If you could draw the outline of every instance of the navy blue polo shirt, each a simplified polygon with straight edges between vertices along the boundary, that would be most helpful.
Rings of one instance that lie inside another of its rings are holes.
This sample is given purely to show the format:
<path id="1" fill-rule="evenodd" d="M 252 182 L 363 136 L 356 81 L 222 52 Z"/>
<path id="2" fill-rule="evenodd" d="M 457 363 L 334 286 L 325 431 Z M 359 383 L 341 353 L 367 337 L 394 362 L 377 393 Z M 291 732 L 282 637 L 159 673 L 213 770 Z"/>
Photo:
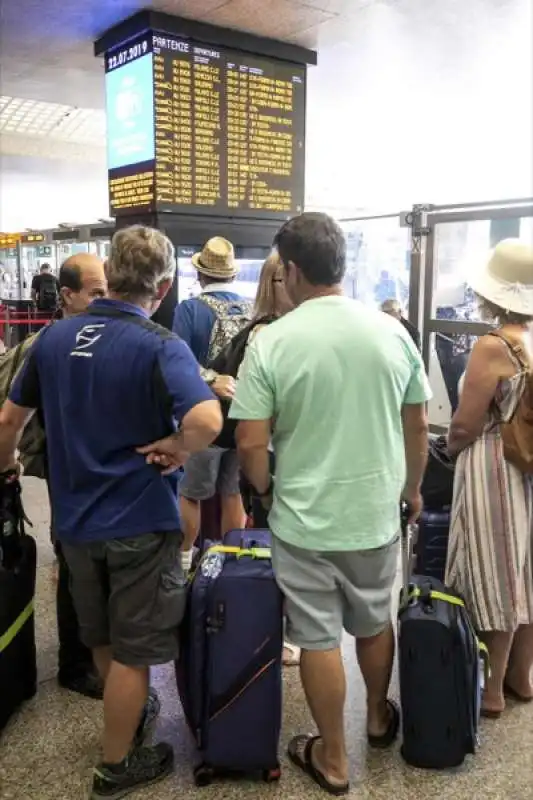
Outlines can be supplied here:
<path id="1" fill-rule="evenodd" d="M 43 331 L 31 349 L 10 393 L 10 400 L 18 405 L 42 410 L 47 438 L 49 477 L 56 533 L 60 540 L 73 543 L 132 536 L 153 532 L 180 529 L 175 477 L 163 477 L 157 468 L 146 464 L 145 457 L 136 453 L 136 448 L 171 434 L 189 410 L 201 402 L 213 399 L 211 391 L 200 377 L 198 364 L 187 345 L 173 334 L 162 335 L 128 320 L 147 316 L 139 307 L 103 298 L 92 303 L 91 310 L 118 310 L 124 313 L 117 318 L 88 314 L 58 322 Z"/>
<path id="2" fill-rule="evenodd" d="M 199 298 L 195 297 L 181 302 L 175 309 L 173 325 L 174 332 L 187 343 L 198 361 L 203 367 L 207 366 L 207 361 L 211 334 L 216 318 L 215 312 Z M 241 301 L 246 299 L 238 294 L 229 290 L 225 283 L 220 289 L 210 288 L 203 291 L 216 299 L 227 301 Z"/>

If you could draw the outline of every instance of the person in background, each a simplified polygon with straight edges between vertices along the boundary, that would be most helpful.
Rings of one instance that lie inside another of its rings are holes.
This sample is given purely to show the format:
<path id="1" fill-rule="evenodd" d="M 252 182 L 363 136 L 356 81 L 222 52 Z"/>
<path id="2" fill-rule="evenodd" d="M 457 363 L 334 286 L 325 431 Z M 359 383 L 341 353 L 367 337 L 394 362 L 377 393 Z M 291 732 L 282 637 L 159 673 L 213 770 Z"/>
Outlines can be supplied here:
<path id="1" fill-rule="evenodd" d="M 242 470 L 270 510 L 275 575 L 286 599 L 288 638 L 301 648 L 301 676 L 308 703 L 318 729 L 318 736 L 297 735 L 289 744 L 289 758 L 328 794 L 348 794 L 349 786 L 344 721 L 346 682 L 341 651 L 343 628 L 356 638 L 357 656 L 367 690 L 367 726 L 369 746 L 382 749 L 392 744 L 399 730 L 399 709 L 387 698 L 394 656 L 394 635 L 391 620 L 392 591 L 398 564 L 401 497 L 410 504 L 412 521 L 421 511 L 420 487 L 427 458 L 428 432 L 426 405 L 430 392 L 420 355 L 405 330 L 387 316 L 341 294 L 346 262 L 346 244 L 341 228 L 326 214 L 306 213 L 284 224 L 274 242 L 284 267 L 285 287 L 296 309 L 260 332 L 249 346 L 239 376 L 230 416 L 240 421 L 236 434 Z M 271 478 L 269 452 L 271 436 L 276 459 L 275 480 Z"/>
<path id="2" fill-rule="evenodd" d="M 459 405 L 451 421 L 448 442 L 449 453 L 457 456 L 446 580 L 464 598 L 474 624 L 489 649 L 491 672 L 484 688 L 482 714 L 496 719 L 504 711 L 506 695 L 525 703 L 533 700 L 533 491 L 531 477 L 506 460 L 501 427 L 512 418 L 526 387 L 533 360 L 533 350 L 530 325 L 533 320 L 533 248 L 517 240 L 504 240 L 497 245 L 483 271 L 470 281 L 478 297 L 482 317 L 497 323 L 495 334 L 482 336 L 474 346 L 459 388 Z"/>
<path id="3" fill-rule="evenodd" d="M 383 302 L 381 306 L 381 311 L 397 319 L 404 327 L 410 335 L 418 350 L 421 350 L 421 339 L 420 334 L 416 327 L 403 316 L 401 304 L 395 299 L 388 299 Z"/>
<path id="4" fill-rule="evenodd" d="M 55 311 L 58 305 L 60 286 L 57 278 L 51 272 L 50 264 L 44 262 L 40 268 L 40 273 L 34 276 L 32 280 L 31 291 L 31 297 L 38 311 Z"/>
<path id="5" fill-rule="evenodd" d="M 275 250 L 266 260 L 261 270 L 255 302 L 253 316 L 254 325 L 248 338 L 248 345 L 263 328 L 293 310 L 294 306 L 286 290 L 284 270 L 278 254 Z M 252 510 L 252 516 L 255 528 L 268 528 L 268 513 L 260 499 L 254 495 L 253 487 L 250 487 Z M 288 642 L 284 642 L 283 660 L 284 666 L 298 666 L 300 659 L 300 649 Z M 270 448 L 271 472 L 274 473 L 274 453 Z"/>
<path id="6" fill-rule="evenodd" d="M 50 501 L 51 513 L 51 535 L 57 560 L 57 578 L 56 601 L 59 645 L 59 659 L 58 682 L 62 687 L 96 699 L 103 699 L 103 684 L 99 675 L 95 673 L 91 650 L 81 642 L 78 619 L 71 592 L 71 575 L 59 541 L 54 532 L 53 507 Z M 59 277 L 59 317 L 65 319 L 69 319 L 86 311 L 93 299 L 105 297 L 107 290 L 107 283 L 103 261 L 95 255 L 80 253 L 67 259 L 60 268 Z M 46 478 L 49 496 L 50 488 L 46 470 Z"/>
<path id="7" fill-rule="evenodd" d="M 174 247 L 162 232 L 139 226 L 119 230 L 113 238 L 107 267 L 108 298 L 94 300 L 87 312 L 47 327 L 36 340 L 0 413 L 0 471 L 12 469 L 19 437 L 34 408 L 42 409 L 47 434 L 49 475 L 55 532 L 72 575 L 72 590 L 84 643 L 90 648 L 105 686 L 103 760 L 94 773 L 91 800 L 121 797 L 172 772 L 174 754 L 169 744 L 142 745 L 160 707 L 156 693 L 149 690 L 149 667 L 177 659 L 179 630 L 185 607 L 187 582 L 180 563 L 181 533 L 175 481 L 161 470 L 147 442 L 183 464 L 188 454 L 206 448 L 219 433 L 223 421 L 219 404 L 200 376 L 198 364 L 186 344 L 148 319 L 170 288 L 175 270 Z"/>
<path id="8" fill-rule="evenodd" d="M 53 512 L 51 503 L 51 537 L 56 557 L 56 603 L 59 646 L 58 671 L 58 683 L 64 688 L 95 699 L 101 699 L 103 695 L 103 684 L 94 669 L 92 653 L 81 641 L 78 621 L 70 588 L 70 573 L 59 542 L 54 535 Z M 93 299 L 105 296 L 107 285 L 103 263 L 96 255 L 78 254 L 66 260 L 60 270 L 59 276 L 60 294 L 60 306 L 56 317 L 67 319 L 84 312 Z M 46 451 L 46 438 L 43 426 L 42 414 L 37 413 L 26 427 L 19 445 L 19 457 L 24 467 L 24 474 L 46 480 L 49 490 Z M 13 381 L 13 370 L 17 371 L 41 331 L 37 331 L 11 349 L 5 357 L 11 366 L 7 366 L 7 373 Z M 5 386 L 5 398 L 11 387 Z"/>
<path id="9" fill-rule="evenodd" d="M 251 309 L 249 302 L 234 291 L 233 282 L 238 272 L 232 244 L 224 238 L 214 237 L 208 241 L 200 253 L 193 254 L 192 263 L 197 270 L 201 291 L 199 295 L 181 302 L 176 308 L 173 329 L 189 346 L 203 370 L 201 374 L 218 398 L 231 399 L 235 389 L 234 377 L 221 375 L 209 369 L 209 363 L 218 352 L 249 320 Z M 240 489 L 238 460 L 235 451 L 214 447 L 190 457 L 185 467 L 184 475 L 179 485 L 181 517 L 184 535 L 184 569 L 192 557 L 192 548 L 200 531 L 201 519 L 201 502 L 210 499 L 218 492 L 221 499 L 221 534 L 244 527 L 245 517 Z"/>

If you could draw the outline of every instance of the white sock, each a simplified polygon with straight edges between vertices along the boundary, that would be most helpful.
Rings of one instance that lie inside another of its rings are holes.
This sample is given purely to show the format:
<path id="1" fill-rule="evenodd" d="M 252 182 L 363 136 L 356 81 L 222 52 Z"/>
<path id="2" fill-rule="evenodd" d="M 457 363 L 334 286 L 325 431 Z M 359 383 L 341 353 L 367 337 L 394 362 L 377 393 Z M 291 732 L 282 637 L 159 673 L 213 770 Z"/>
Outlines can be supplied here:
<path id="1" fill-rule="evenodd" d="M 181 565 L 184 572 L 186 573 L 190 572 L 192 565 L 193 553 L 193 549 L 189 549 L 191 550 L 181 551 Z"/>

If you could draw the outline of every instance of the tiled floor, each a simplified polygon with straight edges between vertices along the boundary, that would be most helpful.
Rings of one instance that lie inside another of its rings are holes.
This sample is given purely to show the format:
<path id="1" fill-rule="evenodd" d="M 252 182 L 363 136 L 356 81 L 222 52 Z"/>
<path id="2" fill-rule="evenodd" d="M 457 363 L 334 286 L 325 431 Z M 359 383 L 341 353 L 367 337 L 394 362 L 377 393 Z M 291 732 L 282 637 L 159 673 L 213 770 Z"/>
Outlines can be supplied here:
<path id="1" fill-rule="evenodd" d="M 83 800 L 87 797 L 91 768 L 98 756 L 101 706 L 58 689 L 54 679 L 56 639 L 52 577 L 52 554 L 47 542 L 47 511 L 44 487 L 37 481 L 27 480 L 23 496 L 39 542 L 40 564 L 38 574 L 37 619 L 40 683 L 38 695 L 9 725 L 0 742 L 0 800 Z M 351 798 L 363 800 L 518 800 L 533 800 L 533 707 L 512 707 L 501 721 L 483 723 L 481 751 L 463 769 L 452 773 L 432 773 L 413 770 L 402 763 L 397 749 L 383 755 L 368 752 L 365 745 L 364 691 L 350 641 L 346 640 L 345 658 L 350 677 L 350 691 L 346 716 L 353 777 Z M 151 789 L 133 795 L 140 800 L 186 800 L 193 797 L 199 800 L 259 800 L 263 797 L 273 800 L 306 800 L 327 797 L 283 760 L 283 776 L 280 785 L 268 787 L 253 783 L 220 784 L 204 789 L 194 788 L 191 775 L 194 753 L 184 722 L 171 671 L 165 667 L 155 673 L 154 682 L 163 697 L 163 711 L 156 735 L 172 742 L 176 748 L 177 769 L 173 777 Z M 312 730 L 296 670 L 287 670 L 285 678 L 285 721 L 281 747 L 285 746 L 291 734 Z"/>

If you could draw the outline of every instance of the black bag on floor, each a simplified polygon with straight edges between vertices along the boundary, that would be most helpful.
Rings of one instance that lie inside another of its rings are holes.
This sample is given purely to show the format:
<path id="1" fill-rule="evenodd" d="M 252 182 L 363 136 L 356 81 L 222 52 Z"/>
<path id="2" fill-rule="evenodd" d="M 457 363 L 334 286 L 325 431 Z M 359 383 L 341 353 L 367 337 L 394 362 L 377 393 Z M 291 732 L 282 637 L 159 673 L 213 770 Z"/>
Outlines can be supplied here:
<path id="1" fill-rule="evenodd" d="M 37 688 L 37 674 L 34 617 L 34 603 L 36 572 L 36 544 L 33 538 L 25 533 L 24 525 L 25 517 L 21 500 L 21 489 L 19 481 L 15 479 L 10 482 L 0 478 L 0 732 L 23 701 L 33 697 Z"/>
<path id="2" fill-rule="evenodd" d="M 430 576 L 444 583 L 450 524 L 450 513 L 448 509 L 437 511 L 423 511 L 418 523 L 418 532 L 416 540 L 416 557 L 415 574 Z"/>
<path id="3" fill-rule="evenodd" d="M 477 638 L 462 599 L 439 581 L 429 576 L 412 575 L 412 557 L 411 534 L 404 512 L 402 524 L 403 587 L 400 600 L 399 621 L 399 661 L 403 738 L 401 753 L 406 763 L 419 768 L 444 769 L 460 766 L 467 755 L 476 752 L 483 679 L 487 665 L 487 651 Z"/>

